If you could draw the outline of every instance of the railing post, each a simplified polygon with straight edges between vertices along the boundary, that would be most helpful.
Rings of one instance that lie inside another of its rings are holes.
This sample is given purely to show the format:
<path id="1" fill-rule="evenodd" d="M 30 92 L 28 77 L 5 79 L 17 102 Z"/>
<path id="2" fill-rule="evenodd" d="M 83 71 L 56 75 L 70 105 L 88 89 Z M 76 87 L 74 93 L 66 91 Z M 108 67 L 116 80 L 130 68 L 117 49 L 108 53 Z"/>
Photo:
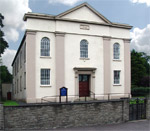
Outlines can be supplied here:
<path id="1" fill-rule="evenodd" d="M 61 95 L 59 95 L 59 103 L 61 103 Z"/>
<path id="2" fill-rule="evenodd" d="M 136 104 L 136 118 L 138 121 L 138 116 L 139 116 L 138 112 L 139 100 L 137 97 Z"/>
<path id="3" fill-rule="evenodd" d="M 110 94 L 108 92 L 108 102 L 110 99 Z"/>
<path id="4" fill-rule="evenodd" d="M 95 99 L 95 92 L 94 94 L 94 101 Z"/>
<path id="5" fill-rule="evenodd" d="M 147 111 L 147 105 L 146 107 L 147 103 L 147 98 L 145 98 L 144 101 L 144 118 L 147 119 L 146 115 Z"/>
<path id="6" fill-rule="evenodd" d="M 130 100 L 130 93 L 128 93 L 128 97 Z"/>

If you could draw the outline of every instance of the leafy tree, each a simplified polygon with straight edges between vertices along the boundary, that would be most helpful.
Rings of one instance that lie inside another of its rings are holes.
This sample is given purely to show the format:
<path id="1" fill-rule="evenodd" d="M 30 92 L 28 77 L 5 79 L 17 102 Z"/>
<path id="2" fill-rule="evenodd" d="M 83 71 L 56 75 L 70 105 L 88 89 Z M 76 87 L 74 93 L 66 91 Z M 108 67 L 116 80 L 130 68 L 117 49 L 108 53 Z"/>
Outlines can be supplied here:
<path id="1" fill-rule="evenodd" d="M 150 71 L 149 73 L 150 69 L 150 63 L 149 65 L 150 56 L 147 56 L 145 53 L 137 52 L 134 50 L 132 50 L 131 55 L 131 81 L 132 85 L 141 86 L 145 85 L 145 86 L 149 85 L 149 76 L 148 78 Z M 148 83 L 144 83 L 144 81 L 146 82 Z"/>
<path id="2" fill-rule="evenodd" d="M 0 13 L 0 58 L 2 53 L 3 54 L 5 49 L 9 47 L 8 44 L 3 37 L 4 37 L 4 34 L 2 30 L 1 29 L 2 28 L 5 26 L 3 24 L 4 16 Z"/>
<path id="3" fill-rule="evenodd" d="M 141 79 L 140 84 L 143 88 L 144 87 L 150 87 L 150 76 L 145 76 Z"/>
<path id="4" fill-rule="evenodd" d="M 9 72 L 6 66 L 0 66 L 0 84 L 5 83 L 11 83 L 12 81 L 12 76 Z"/>
<path id="5" fill-rule="evenodd" d="M 4 38 L 4 34 L 2 30 L 3 26 L 4 27 L 3 23 L 4 17 L 0 12 L 0 65 L 1 65 L 1 54 L 3 54 L 5 50 L 5 49 L 9 47 L 8 44 Z M 2 83 L 7 81 L 8 83 L 10 81 L 11 77 L 11 76 L 6 67 L 5 66 L 0 66 L 0 100 L 1 102 L 2 96 L 2 84 L 1 86 Z"/>

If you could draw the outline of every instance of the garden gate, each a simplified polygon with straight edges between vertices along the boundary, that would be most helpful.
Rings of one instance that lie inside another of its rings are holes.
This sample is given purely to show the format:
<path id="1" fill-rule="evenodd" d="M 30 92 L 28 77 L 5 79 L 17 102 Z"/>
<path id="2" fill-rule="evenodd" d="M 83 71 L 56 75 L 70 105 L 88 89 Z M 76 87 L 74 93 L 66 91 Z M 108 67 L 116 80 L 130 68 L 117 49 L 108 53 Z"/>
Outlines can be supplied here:
<path id="1" fill-rule="evenodd" d="M 130 100 L 129 115 L 129 120 L 135 120 L 146 119 L 146 98 L 133 98 L 131 99 Z"/>

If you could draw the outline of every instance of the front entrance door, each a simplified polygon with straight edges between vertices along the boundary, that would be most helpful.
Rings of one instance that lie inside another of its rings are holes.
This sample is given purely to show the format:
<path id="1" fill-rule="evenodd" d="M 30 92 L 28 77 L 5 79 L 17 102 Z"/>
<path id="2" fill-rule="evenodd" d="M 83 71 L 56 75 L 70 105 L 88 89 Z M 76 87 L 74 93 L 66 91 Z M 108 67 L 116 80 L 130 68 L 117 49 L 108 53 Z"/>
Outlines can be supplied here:
<path id="1" fill-rule="evenodd" d="M 79 97 L 82 97 L 89 96 L 89 81 L 90 75 L 80 74 L 79 77 Z"/>

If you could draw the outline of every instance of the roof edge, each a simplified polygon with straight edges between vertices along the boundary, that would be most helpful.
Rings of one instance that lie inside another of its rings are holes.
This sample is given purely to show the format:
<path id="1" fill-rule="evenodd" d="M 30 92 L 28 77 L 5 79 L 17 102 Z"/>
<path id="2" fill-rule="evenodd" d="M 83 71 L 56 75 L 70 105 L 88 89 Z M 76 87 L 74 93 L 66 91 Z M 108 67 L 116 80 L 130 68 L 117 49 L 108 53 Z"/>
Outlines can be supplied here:
<path id="1" fill-rule="evenodd" d="M 26 33 L 25 33 L 21 41 L 21 43 L 18 49 L 17 48 L 17 52 L 15 56 L 11 65 L 12 66 L 13 66 L 16 59 L 21 48 L 23 44 L 26 37 Z"/>
<path id="2" fill-rule="evenodd" d="M 96 10 L 90 5 L 86 2 L 85 2 L 72 8 L 64 12 L 57 15 L 56 18 L 59 18 L 72 12 L 84 6 L 86 6 L 93 12 L 97 15 L 107 23 L 111 24 L 110 23 L 112 22 L 110 21 Z"/>
<path id="3" fill-rule="evenodd" d="M 25 13 L 24 17 L 23 18 L 24 21 L 28 20 L 26 19 L 29 18 L 37 18 L 50 19 L 54 19 L 56 17 L 54 15 L 42 14 L 38 13 L 34 13 L 28 12 L 30 13 Z"/>
<path id="4" fill-rule="evenodd" d="M 128 25 L 128 24 L 114 23 L 113 22 L 109 23 L 103 23 L 91 21 L 86 21 L 74 19 L 60 18 L 53 16 L 50 15 L 49 17 L 49 15 L 33 13 L 26 13 L 24 17 L 25 22 L 27 19 L 28 18 L 40 19 L 53 20 L 67 21 L 74 22 L 84 23 L 91 24 L 97 24 L 109 26 L 123 28 L 131 29 L 133 26 Z"/>

